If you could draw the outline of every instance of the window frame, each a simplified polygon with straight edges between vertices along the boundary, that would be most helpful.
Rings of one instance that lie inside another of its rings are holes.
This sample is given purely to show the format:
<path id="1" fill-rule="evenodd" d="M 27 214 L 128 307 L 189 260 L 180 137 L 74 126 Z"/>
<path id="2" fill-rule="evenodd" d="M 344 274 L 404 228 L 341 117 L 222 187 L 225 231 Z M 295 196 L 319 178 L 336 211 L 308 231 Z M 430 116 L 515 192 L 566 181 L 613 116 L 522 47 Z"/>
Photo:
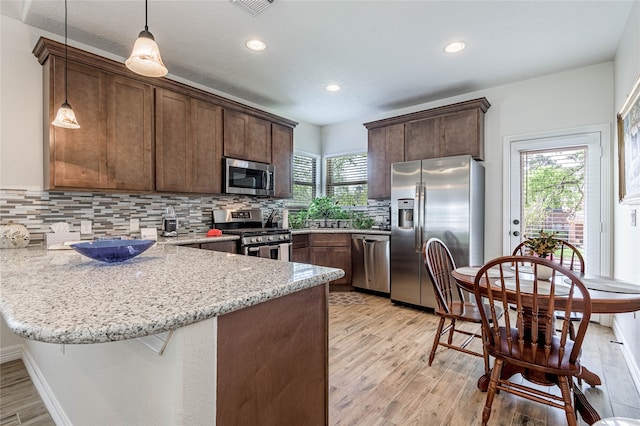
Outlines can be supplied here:
<path id="1" fill-rule="evenodd" d="M 292 160 L 292 197 L 288 205 L 305 206 L 309 204 L 302 200 L 297 200 L 293 198 L 295 193 L 294 188 L 296 184 L 293 165 L 295 161 L 295 157 L 299 156 L 311 158 L 315 161 L 316 167 L 315 180 L 315 190 L 316 196 L 322 195 L 322 185 L 321 187 L 322 179 L 321 181 L 322 176 L 321 173 L 322 165 L 321 161 L 323 157 L 319 154 L 298 150 L 294 150 Z"/>
<path id="2" fill-rule="evenodd" d="M 327 179 L 327 165 L 328 159 L 339 157 L 354 156 L 359 155 L 367 157 L 367 170 L 369 165 L 368 160 L 368 152 L 360 150 L 350 151 L 327 154 L 322 156 L 322 193 L 326 196 L 328 192 Z M 344 207 L 353 207 L 351 208 L 367 207 L 368 203 L 368 197 L 367 195 L 364 205 L 350 206 L 341 206 Z M 368 189 L 368 173 L 365 177 L 365 181 Z"/>

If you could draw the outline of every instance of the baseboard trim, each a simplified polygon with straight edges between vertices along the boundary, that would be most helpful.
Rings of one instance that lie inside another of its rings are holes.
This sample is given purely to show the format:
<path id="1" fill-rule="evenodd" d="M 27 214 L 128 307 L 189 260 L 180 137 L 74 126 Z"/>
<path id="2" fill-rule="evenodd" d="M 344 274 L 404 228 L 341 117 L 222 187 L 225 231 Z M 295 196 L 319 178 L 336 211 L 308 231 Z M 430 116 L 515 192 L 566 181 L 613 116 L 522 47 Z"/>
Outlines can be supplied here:
<path id="1" fill-rule="evenodd" d="M 0 349 L 0 363 L 3 363 L 23 358 L 23 349 L 22 345 L 16 345 Z"/>
<path id="2" fill-rule="evenodd" d="M 69 419 L 53 393 L 42 373 L 36 364 L 34 359 L 25 347 L 21 345 L 18 345 L 0 349 L 0 362 L 5 362 L 21 358 L 35 387 L 54 422 L 58 426 L 73 425 Z"/>
<path id="3" fill-rule="evenodd" d="M 622 343 L 622 352 L 631 375 L 632 380 L 639 394 L 640 392 L 640 368 L 635 360 L 635 359 L 630 351 L 628 343 L 625 339 L 624 335 L 619 327 L 618 320 L 614 317 L 612 327 L 616 339 Z"/>

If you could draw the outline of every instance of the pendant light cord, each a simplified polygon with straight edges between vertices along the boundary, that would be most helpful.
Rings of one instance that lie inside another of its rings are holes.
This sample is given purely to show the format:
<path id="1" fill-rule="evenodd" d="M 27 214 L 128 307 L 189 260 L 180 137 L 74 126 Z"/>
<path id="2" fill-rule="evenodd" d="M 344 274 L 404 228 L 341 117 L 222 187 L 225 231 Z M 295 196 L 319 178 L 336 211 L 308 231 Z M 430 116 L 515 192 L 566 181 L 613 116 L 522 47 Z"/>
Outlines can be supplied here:
<path id="1" fill-rule="evenodd" d="M 68 103 L 68 83 L 67 76 L 68 54 L 67 33 L 67 0 L 65 0 L 65 67 L 64 71 L 65 83 L 65 103 Z"/>
<path id="2" fill-rule="evenodd" d="M 145 31 L 148 31 L 148 0 L 145 0 Z"/>

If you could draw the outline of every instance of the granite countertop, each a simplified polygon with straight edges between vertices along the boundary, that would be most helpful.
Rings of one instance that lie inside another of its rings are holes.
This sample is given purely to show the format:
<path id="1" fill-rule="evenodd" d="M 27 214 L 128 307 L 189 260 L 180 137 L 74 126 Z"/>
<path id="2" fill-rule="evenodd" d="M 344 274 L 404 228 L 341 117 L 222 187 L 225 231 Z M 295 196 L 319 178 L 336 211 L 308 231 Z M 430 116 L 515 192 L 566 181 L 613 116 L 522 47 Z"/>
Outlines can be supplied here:
<path id="1" fill-rule="evenodd" d="M 139 256 L 124 262 L 111 264 L 96 261 L 69 250 L 48 251 L 41 247 L 0 250 L 0 268 L 2 272 L 0 287 L 0 310 L 10 329 L 22 337 L 50 343 L 78 344 L 97 343 L 130 339 L 175 329 L 340 278 L 345 272 L 339 269 L 289 262 L 285 262 L 206 250 L 195 250 L 170 244 L 157 244 Z"/>
<path id="2" fill-rule="evenodd" d="M 320 233 L 342 233 L 359 234 L 382 235 L 391 235 L 391 232 L 389 231 L 377 229 L 367 229 L 345 228 L 304 228 L 300 229 L 291 229 L 293 235 L 301 234 Z"/>
<path id="3" fill-rule="evenodd" d="M 181 245 L 228 241 L 239 240 L 240 236 L 236 235 L 223 234 L 221 237 L 207 237 L 206 235 L 193 233 L 191 234 L 178 235 L 177 237 L 158 237 L 158 243 L 163 244 Z M 391 235 L 390 231 L 375 229 L 338 228 L 303 228 L 301 229 L 291 229 L 292 235 L 316 233 L 341 233 L 360 234 L 383 235 Z"/>

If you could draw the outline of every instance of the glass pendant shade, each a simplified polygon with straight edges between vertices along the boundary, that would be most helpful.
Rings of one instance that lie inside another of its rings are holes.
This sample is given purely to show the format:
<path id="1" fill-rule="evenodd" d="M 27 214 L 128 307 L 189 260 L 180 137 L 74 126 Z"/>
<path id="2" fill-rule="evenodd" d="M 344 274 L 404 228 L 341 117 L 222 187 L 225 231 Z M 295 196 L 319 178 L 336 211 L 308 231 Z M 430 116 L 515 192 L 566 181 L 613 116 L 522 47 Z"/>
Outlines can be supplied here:
<path id="1" fill-rule="evenodd" d="M 134 45 L 133 51 L 130 57 L 126 60 L 125 65 L 132 71 L 141 75 L 152 77 L 161 77 L 166 75 L 168 71 L 162 61 L 157 43 L 155 41 L 152 34 L 146 30 L 142 30 Z"/>
<path id="2" fill-rule="evenodd" d="M 70 129 L 76 129 L 81 128 L 76 119 L 75 114 L 70 105 L 65 101 L 58 110 L 55 118 L 52 124 L 57 127 L 65 128 Z"/>
<path id="3" fill-rule="evenodd" d="M 65 41 L 64 46 L 65 46 L 64 69 L 64 82 L 65 100 L 61 105 L 57 112 L 55 119 L 51 124 L 57 127 L 72 129 L 79 129 L 80 127 L 73 111 L 68 101 L 68 81 L 67 70 L 68 54 L 67 31 L 67 0 L 65 0 L 65 30 L 64 37 Z"/>

